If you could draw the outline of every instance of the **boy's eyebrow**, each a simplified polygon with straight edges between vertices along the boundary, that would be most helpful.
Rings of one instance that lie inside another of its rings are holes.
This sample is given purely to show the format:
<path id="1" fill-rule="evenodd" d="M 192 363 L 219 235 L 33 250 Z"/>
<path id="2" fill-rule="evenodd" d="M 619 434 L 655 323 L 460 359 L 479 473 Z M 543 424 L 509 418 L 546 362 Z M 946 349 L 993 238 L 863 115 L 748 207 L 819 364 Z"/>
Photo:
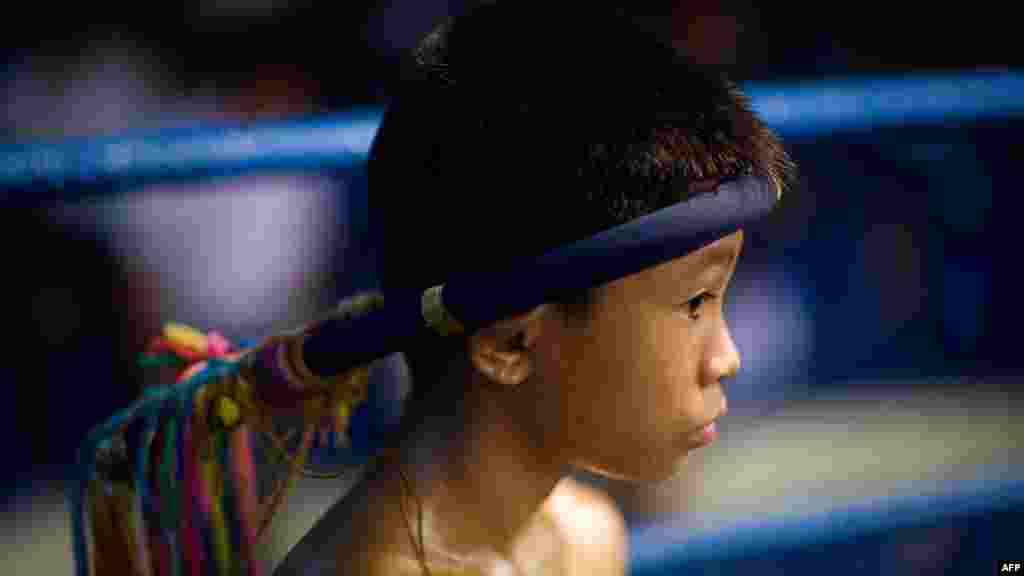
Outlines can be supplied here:
<path id="1" fill-rule="evenodd" d="M 717 285 L 724 281 L 728 273 L 728 265 L 734 260 L 736 253 L 729 245 L 716 245 L 705 250 L 683 268 L 677 268 L 671 274 L 656 281 L 655 292 L 665 294 L 667 298 L 676 299 L 679 295 L 677 291 L 681 288 L 685 290 L 691 290 L 696 287 L 709 284 Z"/>
<path id="2" fill-rule="evenodd" d="M 736 254 L 734 249 L 728 245 L 720 245 L 709 248 L 708 250 L 701 252 L 700 256 L 696 263 L 698 269 L 704 269 L 715 265 L 731 263 Z"/>

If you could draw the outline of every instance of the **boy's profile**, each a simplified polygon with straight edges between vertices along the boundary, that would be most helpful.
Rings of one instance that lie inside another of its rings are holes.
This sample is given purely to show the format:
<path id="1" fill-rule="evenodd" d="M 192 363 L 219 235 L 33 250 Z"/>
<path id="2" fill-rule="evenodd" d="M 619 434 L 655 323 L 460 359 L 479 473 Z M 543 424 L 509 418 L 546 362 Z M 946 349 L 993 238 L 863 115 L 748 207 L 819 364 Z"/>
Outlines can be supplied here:
<path id="1" fill-rule="evenodd" d="M 392 450 L 370 468 L 355 489 L 319 521 L 276 570 L 275 574 L 624 574 L 626 557 L 625 526 L 610 498 L 567 477 L 575 467 L 626 480 L 658 481 L 667 477 L 685 454 L 714 440 L 716 420 L 728 411 L 722 383 L 741 367 L 721 306 L 745 239 L 737 229 L 692 252 L 612 282 L 544 304 L 462 336 L 434 339 L 406 352 L 414 391 Z M 770 180 L 781 193 L 792 167 L 782 147 L 731 84 L 690 67 L 682 56 L 616 14 L 509 2 L 483 5 L 431 32 L 414 53 L 408 79 L 388 110 L 372 148 L 368 169 L 370 221 L 383 289 L 423 289 L 441 284 L 453 273 L 490 270 L 641 217 L 735 179 L 753 174 Z M 524 284 L 544 279 L 522 277 Z"/>

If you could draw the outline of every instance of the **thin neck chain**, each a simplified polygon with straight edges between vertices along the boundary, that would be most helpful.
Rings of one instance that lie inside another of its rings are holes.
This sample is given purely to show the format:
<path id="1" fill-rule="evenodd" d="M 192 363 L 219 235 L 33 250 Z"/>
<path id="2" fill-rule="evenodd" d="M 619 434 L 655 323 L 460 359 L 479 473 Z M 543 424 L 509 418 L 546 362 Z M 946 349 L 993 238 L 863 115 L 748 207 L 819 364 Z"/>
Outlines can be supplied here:
<path id="1" fill-rule="evenodd" d="M 512 563 L 500 558 L 495 553 L 483 553 L 468 555 L 458 555 L 445 550 L 440 547 L 426 543 L 424 533 L 424 508 L 422 502 L 415 494 L 412 488 L 412 484 L 406 475 L 400 459 L 396 459 L 395 463 L 399 474 L 402 493 L 399 500 L 400 508 L 406 530 L 409 536 L 410 542 L 425 576 L 433 576 L 427 562 L 427 549 L 449 562 L 456 564 L 457 568 L 479 570 L 486 566 L 496 567 L 500 575 L 517 576 L 519 572 Z M 409 516 L 405 503 L 406 499 L 412 499 L 416 506 L 416 520 L 417 528 L 415 534 L 410 523 Z"/>
<path id="2" fill-rule="evenodd" d="M 412 489 L 411 483 L 405 475 L 400 458 L 395 462 L 399 473 L 402 494 L 399 499 L 400 510 L 405 527 L 409 536 L 412 547 L 416 554 L 425 576 L 432 576 L 426 562 L 426 552 L 424 544 L 423 531 L 423 508 L 421 500 L 416 497 Z M 409 523 L 409 516 L 405 504 L 406 499 L 411 497 L 415 501 L 417 510 L 418 539 L 413 533 L 413 530 Z"/>

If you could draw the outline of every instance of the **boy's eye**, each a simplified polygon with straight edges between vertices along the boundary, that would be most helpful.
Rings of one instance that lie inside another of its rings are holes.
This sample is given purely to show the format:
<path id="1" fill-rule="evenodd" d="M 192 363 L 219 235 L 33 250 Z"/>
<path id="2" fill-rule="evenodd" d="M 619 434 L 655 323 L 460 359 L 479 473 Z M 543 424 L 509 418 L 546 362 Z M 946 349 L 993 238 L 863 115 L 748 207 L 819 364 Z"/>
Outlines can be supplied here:
<path id="1" fill-rule="evenodd" d="M 708 301 L 716 297 L 716 295 L 710 292 L 705 291 L 698 294 L 689 300 L 683 305 L 688 314 L 693 319 L 698 319 L 700 316 L 700 311 L 703 305 Z"/>

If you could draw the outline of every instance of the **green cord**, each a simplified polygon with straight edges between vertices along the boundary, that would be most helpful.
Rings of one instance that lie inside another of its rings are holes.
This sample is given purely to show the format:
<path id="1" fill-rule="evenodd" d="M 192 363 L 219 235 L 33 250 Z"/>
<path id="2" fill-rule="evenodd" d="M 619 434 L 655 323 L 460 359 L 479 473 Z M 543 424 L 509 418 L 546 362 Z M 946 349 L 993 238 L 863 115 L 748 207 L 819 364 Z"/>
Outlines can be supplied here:
<path id="1" fill-rule="evenodd" d="M 179 528 L 179 507 L 178 480 L 176 476 L 178 455 L 176 439 L 177 435 L 177 418 L 171 417 L 167 422 L 164 432 L 164 444 L 163 457 L 160 463 L 159 477 L 161 497 L 160 524 L 165 533 L 173 534 Z M 184 543 L 176 542 L 171 551 L 171 576 L 180 576 L 182 570 L 180 548 Z"/>
<path id="2" fill-rule="evenodd" d="M 164 354 L 153 355 L 147 354 L 139 354 L 137 357 L 137 365 L 144 368 L 158 366 L 184 364 L 186 361 L 173 354 L 164 353 Z"/>

